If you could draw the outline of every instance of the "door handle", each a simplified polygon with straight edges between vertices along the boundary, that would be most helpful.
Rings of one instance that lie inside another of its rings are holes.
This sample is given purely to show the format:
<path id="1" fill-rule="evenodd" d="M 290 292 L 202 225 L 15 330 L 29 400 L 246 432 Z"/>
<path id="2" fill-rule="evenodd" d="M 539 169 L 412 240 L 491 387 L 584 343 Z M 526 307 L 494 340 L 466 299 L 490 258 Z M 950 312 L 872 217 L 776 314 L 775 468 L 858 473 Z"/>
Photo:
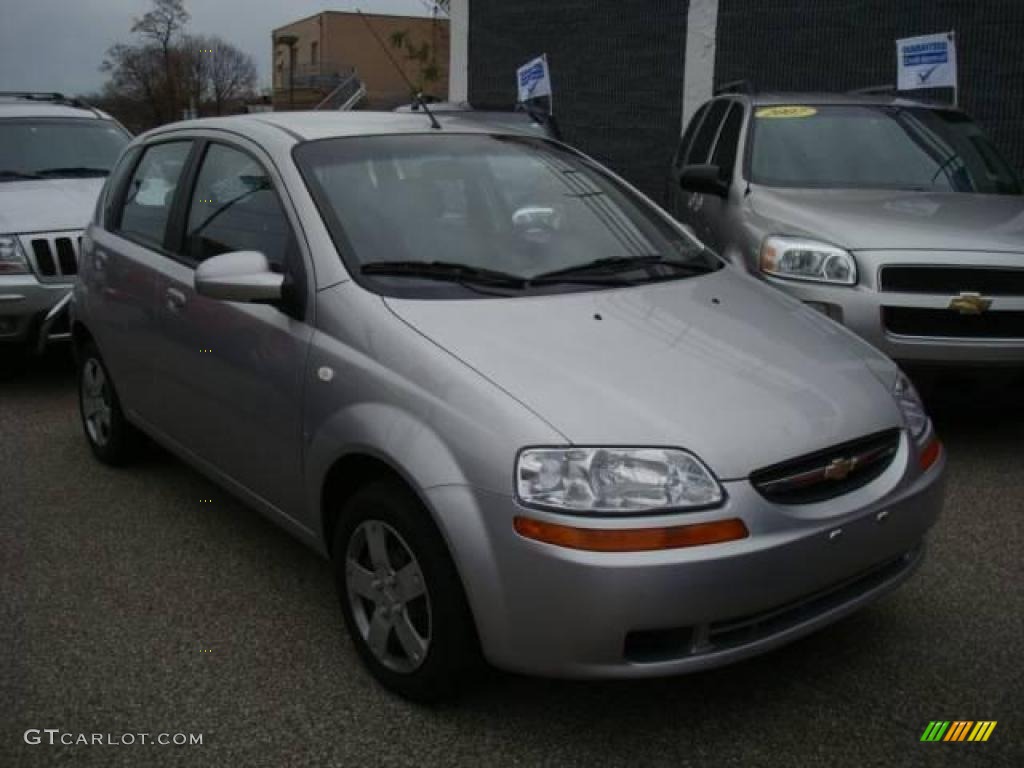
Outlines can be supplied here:
<path id="1" fill-rule="evenodd" d="M 186 302 L 186 295 L 181 291 L 175 288 L 168 288 L 165 293 L 166 304 L 168 309 L 171 311 L 176 312 L 183 308 Z"/>
<path id="2" fill-rule="evenodd" d="M 102 271 L 105 267 L 107 262 L 108 256 L 106 252 L 99 250 L 95 250 L 93 258 L 93 266 L 98 271 Z"/>

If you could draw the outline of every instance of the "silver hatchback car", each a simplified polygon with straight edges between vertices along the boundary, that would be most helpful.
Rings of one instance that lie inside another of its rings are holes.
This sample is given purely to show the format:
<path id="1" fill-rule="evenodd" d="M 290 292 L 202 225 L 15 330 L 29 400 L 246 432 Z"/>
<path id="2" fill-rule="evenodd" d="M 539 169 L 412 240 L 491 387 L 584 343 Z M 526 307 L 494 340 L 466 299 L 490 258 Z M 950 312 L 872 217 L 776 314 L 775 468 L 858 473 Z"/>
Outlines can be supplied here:
<path id="1" fill-rule="evenodd" d="M 267 114 L 179 123 L 136 138 L 121 158 L 87 234 L 72 309 L 84 434 L 101 461 L 125 462 L 142 431 L 334 561 L 344 619 L 362 659 L 384 685 L 408 697 L 426 701 L 450 695 L 480 658 L 506 669 L 551 676 L 632 677 L 673 674 L 728 663 L 778 646 L 848 614 L 900 584 L 920 562 L 925 535 L 940 513 L 944 454 L 914 389 L 893 363 L 842 328 L 724 263 L 651 202 L 599 164 L 557 142 L 452 118 L 436 131 L 422 114 Z"/>

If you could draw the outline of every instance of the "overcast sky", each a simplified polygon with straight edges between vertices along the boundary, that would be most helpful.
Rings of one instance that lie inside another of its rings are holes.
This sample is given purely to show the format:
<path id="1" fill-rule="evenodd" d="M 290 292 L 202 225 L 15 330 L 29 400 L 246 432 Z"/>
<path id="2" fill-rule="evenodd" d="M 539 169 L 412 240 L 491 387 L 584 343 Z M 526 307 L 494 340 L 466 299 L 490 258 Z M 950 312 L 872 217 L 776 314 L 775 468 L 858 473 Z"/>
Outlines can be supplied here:
<path id="1" fill-rule="evenodd" d="M 79 94 L 98 90 L 105 79 L 98 70 L 106 50 L 115 43 L 133 39 L 130 31 L 133 17 L 141 16 L 150 6 L 150 0 L 0 0 L 0 90 L 40 90 Z M 358 7 L 366 12 L 427 15 L 426 5 L 420 0 L 337 0 L 330 2 L 315 0 L 184 0 L 191 17 L 187 30 L 195 34 L 215 34 L 255 57 L 261 87 L 270 84 L 271 29 L 324 10 L 351 10 Z"/>

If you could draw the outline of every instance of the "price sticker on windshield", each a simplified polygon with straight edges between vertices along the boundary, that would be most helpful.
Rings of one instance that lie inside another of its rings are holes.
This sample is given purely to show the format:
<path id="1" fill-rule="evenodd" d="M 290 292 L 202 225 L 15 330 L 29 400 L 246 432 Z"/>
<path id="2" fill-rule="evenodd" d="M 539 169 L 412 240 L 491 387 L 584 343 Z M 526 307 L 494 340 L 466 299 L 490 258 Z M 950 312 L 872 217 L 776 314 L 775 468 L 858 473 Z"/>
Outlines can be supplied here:
<path id="1" fill-rule="evenodd" d="M 784 106 L 765 107 L 758 109 L 755 113 L 755 117 L 760 118 L 801 118 L 813 116 L 818 112 L 814 107 L 790 105 Z"/>

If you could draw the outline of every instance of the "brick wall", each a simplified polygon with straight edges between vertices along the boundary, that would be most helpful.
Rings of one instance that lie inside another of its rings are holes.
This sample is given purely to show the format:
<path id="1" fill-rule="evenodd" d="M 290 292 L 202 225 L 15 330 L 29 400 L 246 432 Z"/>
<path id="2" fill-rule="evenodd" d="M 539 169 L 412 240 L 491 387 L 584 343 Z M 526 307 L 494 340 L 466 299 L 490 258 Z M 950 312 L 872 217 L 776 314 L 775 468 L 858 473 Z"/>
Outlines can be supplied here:
<path id="1" fill-rule="evenodd" d="M 678 135 L 681 113 L 687 0 L 643 0 L 621 3 L 576 0 L 472 0 L 469 17 L 469 100 L 476 105 L 513 105 L 516 98 L 515 69 L 533 57 L 547 52 L 552 74 L 555 113 L 567 141 L 612 167 L 643 190 L 659 199 L 663 196 L 668 166 Z"/>

